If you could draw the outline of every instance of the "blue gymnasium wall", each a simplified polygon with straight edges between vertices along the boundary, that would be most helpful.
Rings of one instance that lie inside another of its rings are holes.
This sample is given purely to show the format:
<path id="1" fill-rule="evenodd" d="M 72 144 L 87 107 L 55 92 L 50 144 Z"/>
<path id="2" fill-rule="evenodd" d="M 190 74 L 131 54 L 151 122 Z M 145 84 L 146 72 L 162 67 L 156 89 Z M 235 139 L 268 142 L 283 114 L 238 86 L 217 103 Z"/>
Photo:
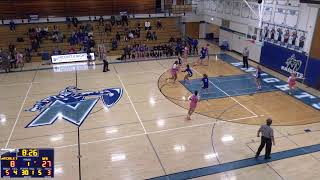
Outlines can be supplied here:
<path id="1" fill-rule="evenodd" d="M 264 42 L 262 49 L 260 61 L 261 64 L 280 73 L 284 75 L 288 76 L 291 74 L 286 70 L 283 69 L 288 67 L 287 66 L 286 62 L 294 55 L 294 59 L 301 62 L 301 66 L 297 69 L 297 73 L 302 75 L 306 78 L 305 82 L 306 84 L 315 88 L 318 88 L 320 81 L 320 60 L 318 60 L 311 58 L 309 60 L 308 65 L 306 63 L 308 58 L 305 54 L 276 45 L 273 44 L 268 42 Z M 304 73 L 306 65 L 308 66 L 307 67 L 307 72 L 305 75 Z"/>

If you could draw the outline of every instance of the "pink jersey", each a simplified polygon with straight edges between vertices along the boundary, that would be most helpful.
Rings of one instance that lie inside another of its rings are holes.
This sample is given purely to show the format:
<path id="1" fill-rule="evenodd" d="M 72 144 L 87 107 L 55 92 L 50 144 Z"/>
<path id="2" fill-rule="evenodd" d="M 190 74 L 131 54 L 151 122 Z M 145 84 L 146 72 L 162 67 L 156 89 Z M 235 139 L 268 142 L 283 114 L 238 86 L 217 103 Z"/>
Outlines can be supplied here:
<path id="1" fill-rule="evenodd" d="M 173 64 L 171 71 L 172 75 L 173 75 L 177 74 L 178 70 L 177 64 Z"/>
<path id="2" fill-rule="evenodd" d="M 196 95 L 192 95 L 190 98 L 190 109 L 195 109 L 197 105 L 198 101 L 198 97 Z"/>
<path id="3" fill-rule="evenodd" d="M 17 65 L 19 63 L 23 63 L 23 55 L 20 53 L 19 52 L 16 56 L 17 63 L 16 61 Z"/>
<path id="4" fill-rule="evenodd" d="M 290 87 L 291 85 L 291 87 L 295 85 L 296 83 L 296 78 L 292 76 L 291 75 L 288 79 L 288 83 Z"/>

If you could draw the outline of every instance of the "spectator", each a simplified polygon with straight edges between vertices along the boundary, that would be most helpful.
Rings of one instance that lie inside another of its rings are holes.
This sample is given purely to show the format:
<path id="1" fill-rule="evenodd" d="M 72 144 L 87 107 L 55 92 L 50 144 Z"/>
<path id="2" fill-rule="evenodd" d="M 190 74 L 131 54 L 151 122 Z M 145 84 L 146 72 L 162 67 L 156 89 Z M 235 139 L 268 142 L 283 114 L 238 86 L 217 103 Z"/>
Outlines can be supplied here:
<path id="1" fill-rule="evenodd" d="M 76 53 L 76 51 L 73 46 L 70 46 L 69 50 L 68 48 L 68 53 L 71 54 Z"/>
<path id="2" fill-rule="evenodd" d="M 112 39 L 112 49 L 113 51 L 117 49 L 118 45 L 118 41 L 116 39 Z"/>
<path id="3" fill-rule="evenodd" d="M 62 54 L 62 52 L 57 45 L 56 47 L 53 51 L 52 54 L 54 55 L 58 55 Z"/>
<path id="4" fill-rule="evenodd" d="M 104 24 L 104 20 L 102 16 L 100 16 L 98 25 L 101 26 L 105 25 Z"/>
<path id="5" fill-rule="evenodd" d="M 116 16 L 115 18 L 117 19 L 115 19 L 118 26 L 122 25 L 122 20 L 121 16 Z"/>
<path id="6" fill-rule="evenodd" d="M 75 17 L 72 18 L 72 23 L 74 27 L 77 27 L 79 23 L 79 20 Z"/>
<path id="7" fill-rule="evenodd" d="M 134 38 L 134 36 L 132 32 L 130 31 L 128 34 L 128 39 L 130 40 Z"/>
<path id="8" fill-rule="evenodd" d="M 31 62 L 31 52 L 30 48 L 25 48 L 25 54 L 26 62 L 29 62 L 27 63 Z"/>
<path id="9" fill-rule="evenodd" d="M 10 63 L 9 58 L 10 56 L 1 49 L 0 50 L 0 63 L 2 67 L 2 69 L 4 69 L 6 73 L 9 73 L 10 71 Z"/>
<path id="10" fill-rule="evenodd" d="M 37 26 L 36 28 L 36 32 L 38 35 L 41 31 L 41 28 Z"/>
<path id="11" fill-rule="evenodd" d="M 151 25 L 150 21 L 147 20 L 145 23 L 145 30 L 151 30 Z"/>
<path id="12" fill-rule="evenodd" d="M 122 25 L 123 27 L 125 23 L 127 27 L 129 25 L 128 22 L 128 16 L 127 15 L 123 15 L 122 18 Z"/>
<path id="13" fill-rule="evenodd" d="M 107 60 L 107 56 L 106 53 L 103 53 L 103 72 L 105 72 L 110 71 L 108 67 L 109 64 Z"/>
<path id="14" fill-rule="evenodd" d="M 111 25 L 114 26 L 116 22 L 115 16 L 111 16 L 111 20 L 110 18 L 111 22 Z"/>
<path id="15" fill-rule="evenodd" d="M 162 29 L 162 24 L 160 20 L 157 20 L 157 29 Z"/>
<path id="16" fill-rule="evenodd" d="M 9 24 L 9 27 L 11 32 L 15 32 L 16 28 L 16 25 L 14 21 L 12 19 Z"/>
<path id="17" fill-rule="evenodd" d="M 175 42 L 175 40 L 172 36 L 169 41 L 169 43 Z"/>
<path id="18" fill-rule="evenodd" d="M 108 23 L 106 23 L 105 26 L 105 34 L 107 32 L 111 33 L 112 32 L 111 25 Z"/>
<path id="19" fill-rule="evenodd" d="M 15 57 L 14 53 L 15 49 L 16 49 L 14 44 L 10 43 L 9 44 L 8 48 L 10 53 L 11 59 L 15 59 Z"/>
<path id="20" fill-rule="evenodd" d="M 147 41 L 152 39 L 152 34 L 148 29 L 146 36 Z"/>
<path id="21" fill-rule="evenodd" d="M 136 38 L 140 38 L 140 29 L 138 28 L 136 28 L 135 33 Z"/>
<path id="22" fill-rule="evenodd" d="M 117 32 L 116 35 L 116 40 L 119 41 L 120 41 L 121 37 L 119 32 Z"/>
<path id="23" fill-rule="evenodd" d="M 153 40 L 157 40 L 157 36 L 155 31 L 154 31 L 151 36 L 152 41 Z"/>
<path id="24" fill-rule="evenodd" d="M 198 55 L 198 40 L 197 39 L 193 39 L 192 44 L 192 51 L 193 55 L 196 54 Z"/>
<path id="25" fill-rule="evenodd" d="M 137 22 L 137 27 L 140 31 L 141 30 L 141 26 L 140 22 Z"/>

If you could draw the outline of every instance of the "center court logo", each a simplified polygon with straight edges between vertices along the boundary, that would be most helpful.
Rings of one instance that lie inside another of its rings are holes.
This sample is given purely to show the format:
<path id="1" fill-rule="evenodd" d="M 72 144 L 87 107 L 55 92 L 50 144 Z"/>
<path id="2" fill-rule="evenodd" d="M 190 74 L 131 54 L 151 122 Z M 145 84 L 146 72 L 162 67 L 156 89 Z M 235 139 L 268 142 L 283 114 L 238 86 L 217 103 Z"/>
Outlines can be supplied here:
<path id="1" fill-rule="evenodd" d="M 302 78 L 303 76 L 303 74 L 298 72 L 299 71 L 301 66 L 302 66 L 302 61 L 297 59 L 296 58 L 294 54 L 289 58 L 288 58 L 285 64 L 287 65 L 285 66 L 281 66 L 281 70 L 283 70 L 289 73 L 296 73 L 297 75 L 297 77 Z"/>
<path id="2" fill-rule="evenodd" d="M 31 108 L 26 111 L 33 112 L 40 112 L 38 116 L 31 122 L 25 128 L 49 125 L 54 123 L 58 118 L 62 118 L 78 126 L 82 126 L 81 125 L 94 107 L 100 98 L 106 108 L 110 108 L 114 105 L 121 99 L 123 92 L 122 88 L 114 88 L 106 89 L 99 91 L 81 91 L 77 87 L 69 86 L 63 90 L 57 95 L 47 97 L 35 103 L 32 108 Z"/>

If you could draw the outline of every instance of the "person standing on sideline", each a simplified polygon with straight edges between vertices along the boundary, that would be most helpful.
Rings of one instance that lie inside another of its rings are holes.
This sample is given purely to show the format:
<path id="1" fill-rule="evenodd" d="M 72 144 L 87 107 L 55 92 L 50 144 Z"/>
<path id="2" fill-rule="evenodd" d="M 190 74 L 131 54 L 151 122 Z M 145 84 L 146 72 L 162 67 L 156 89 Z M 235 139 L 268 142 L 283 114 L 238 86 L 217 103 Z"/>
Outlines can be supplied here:
<path id="1" fill-rule="evenodd" d="M 243 68 L 249 69 L 248 68 L 248 63 L 249 51 L 248 47 L 245 47 L 242 53 L 243 57 Z"/>
<path id="2" fill-rule="evenodd" d="M 270 118 L 269 117 L 266 121 L 266 124 L 261 126 L 257 133 L 257 137 L 260 137 L 260 133 L 262 134 L 261 139 L 261 143 L 256 154 L 255 158 L 258 158 L 260 154 L 260 153 L 266 144 L 265 157 L 266 160 L 272 158 L 270 157 L 272 145 L 272 142 L 274 146 L 275 144 L 275 142 L 273 133 L 273 129 L 270 127 L 272 123 L 272 119 Z"/>
<path id="3" fill-rule="evenodd" d="M 108 67 L 109 64 L 107 60 L 107 56 L 106 53 L 103 53 L 103 72 L 105 72 L 110 71 Z"/>

